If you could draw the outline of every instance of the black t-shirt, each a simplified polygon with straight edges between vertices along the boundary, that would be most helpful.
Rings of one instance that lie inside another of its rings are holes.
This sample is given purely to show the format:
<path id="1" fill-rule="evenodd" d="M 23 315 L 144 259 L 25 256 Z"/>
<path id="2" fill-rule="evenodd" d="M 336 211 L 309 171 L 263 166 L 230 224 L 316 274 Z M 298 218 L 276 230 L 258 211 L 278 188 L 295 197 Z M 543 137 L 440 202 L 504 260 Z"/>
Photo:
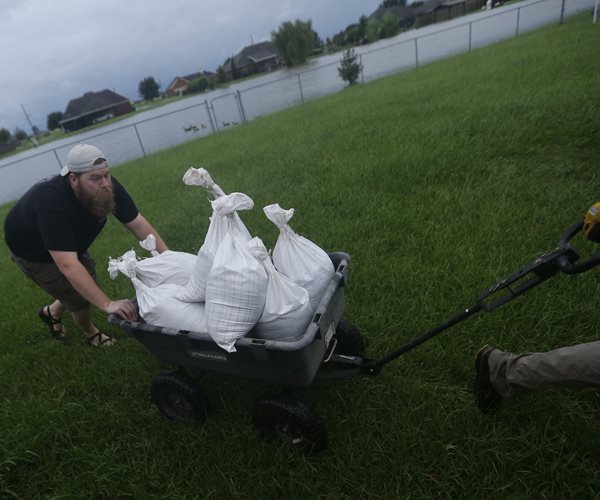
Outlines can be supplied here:
<path id="1" fill-rule="evenodd" d="M 82 206 L 71 187 L 68 177 L 57 176 L 43 180 L 31 187 L 10 211 L 5 220 L 4 226 L 5 240 L 10 250 L 17 256 L 35 262 L 52 262 L 49 250 L 76 252 L 80 255 L 86 251 L 101 231 L 106 223 L 106 217 L 98 218 Z M 114 215 L 123 224 L 131 222 L 139 213 L 134 201 L 120 183 L 112 176 L 112 182 L 116 205 Z"/>

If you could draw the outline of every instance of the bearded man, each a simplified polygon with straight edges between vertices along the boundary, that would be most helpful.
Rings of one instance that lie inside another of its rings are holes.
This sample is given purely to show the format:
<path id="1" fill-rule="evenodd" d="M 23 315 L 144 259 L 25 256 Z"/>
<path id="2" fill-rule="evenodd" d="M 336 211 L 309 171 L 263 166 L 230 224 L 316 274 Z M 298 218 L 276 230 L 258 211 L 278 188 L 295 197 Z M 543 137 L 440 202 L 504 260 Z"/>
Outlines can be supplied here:
<path id="1" fill-rule="evenodd" d="M 133 200 L 121 184 L 111 175 L 105 155 L 96 146 L 81 144 L 76 146 L 68 153 L 66 163 L 59 175 L 37 182 L 12 208 L 5 220 L 5 239 L 13 260 L 26 275 L 55 300 L 51 303 L 39 309 L 38 316 L 48 327 L 52 336 L 61 341 L 68 334 L 60 318 L 67 309 L 85 334 L 89 344 L 95 346 L 113 345 L 115 339 L 99 331 L 91 321 L 91 303 L 106 313 L 115 313 L 128 320 L 137 320 L 137 311 L 129 300 L 112 300 L 101 290 L 96 280 L 95 263 L 87 250 L 105 226 L 108 215 L 113 214 L 140 242 L 153 233 L 156 238 L 156 249 L 161 253 L 168 249 L 160 236 L 138 210 Z"/>

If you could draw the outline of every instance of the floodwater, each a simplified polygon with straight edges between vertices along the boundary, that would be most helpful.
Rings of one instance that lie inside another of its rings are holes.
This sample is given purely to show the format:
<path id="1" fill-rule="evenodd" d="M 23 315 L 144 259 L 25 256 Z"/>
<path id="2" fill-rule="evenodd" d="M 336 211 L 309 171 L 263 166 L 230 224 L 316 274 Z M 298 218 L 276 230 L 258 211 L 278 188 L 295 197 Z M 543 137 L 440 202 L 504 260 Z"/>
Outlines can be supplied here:
<path id="1" fill-rule="evenodd" d="M 0 161 L 0 203 L 6 203 L 18 198 L 34 183 L 43 178 L 57 174 L 70 148 L 75 144 L 83 142 L 93 143 L 105 151 L 111 164 L 115 165 L 225 129 L 246 121 L 343 89 L 345 84 L 340 78 L 337 70 L 342 54 L 337 53 L 314 59 L 300 69 L 283 69 L 232 85 L 226 89 L 219 89 L 146 111 L 137 112 L 118 122 L 38 147 Z M 364 68 L 359 81 L 366 82 L 494 43 L 552 23 L 558 23 L 563 11 L 565 17 L 584 10 L 593 8 L 594 0 L 528 0 L 403 33 L 395 37 L 355 48 Z"/>

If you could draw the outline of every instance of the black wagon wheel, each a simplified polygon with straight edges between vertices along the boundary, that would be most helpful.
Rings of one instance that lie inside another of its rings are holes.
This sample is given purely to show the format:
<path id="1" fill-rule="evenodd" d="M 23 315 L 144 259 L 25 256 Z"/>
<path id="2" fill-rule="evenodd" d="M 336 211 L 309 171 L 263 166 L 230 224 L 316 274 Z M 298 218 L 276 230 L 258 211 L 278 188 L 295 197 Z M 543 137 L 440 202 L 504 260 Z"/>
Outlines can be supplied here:
<path id="1" fill-rule="evenodd" d="M 289 396 L 277 396 L 261 399 L 256 403 L 253 413 L 253 423 L 256 429 L 269 441 L 286 443 L 295 449 L 303 453 L 316 453 L 326 449 L 328 442 L 328 434 L 326 426 L 322 418 L 318 415 L 307 405 Z"/>
<path id="2" fill-rule="evenodd" d="M 201 388 L 197 382 L 183 371 L 176 371 L 172 372 L 163 372 L 155 376 L 151 384 L 151 397 L 152 401 L 163 415 L 170 420 L 181 422 L 194 422 L 204 419 L 206 415 L 206 399 Z"/>
<path id="3" fill-rule="evenodd" d="M 362 356 L 365 354 L 366 346 L 365 338 L 360 333 L 358 329 L 353 324 L 348 321 L 341 319 L 336 329 L 334 337 L 337 343 L 335 347 L 335 353 L 353 356 Z"/>

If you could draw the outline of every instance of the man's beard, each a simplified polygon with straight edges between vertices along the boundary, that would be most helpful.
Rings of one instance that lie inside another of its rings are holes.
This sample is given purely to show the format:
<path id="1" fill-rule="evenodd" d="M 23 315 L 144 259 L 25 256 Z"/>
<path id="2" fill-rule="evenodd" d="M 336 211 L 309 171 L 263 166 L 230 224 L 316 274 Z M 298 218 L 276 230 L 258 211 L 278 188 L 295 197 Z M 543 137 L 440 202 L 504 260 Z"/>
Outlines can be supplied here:
<path id="1" fill-rule="evenodd" d="M 97 195 L 93 195 L 80 186 L 75 186 L 74 191 L 82 205 L 96 217 L 103 218 L 114 212 L 116 204 L 114 198 L 114 193 L 112 187 L 98 191 Z"/>

